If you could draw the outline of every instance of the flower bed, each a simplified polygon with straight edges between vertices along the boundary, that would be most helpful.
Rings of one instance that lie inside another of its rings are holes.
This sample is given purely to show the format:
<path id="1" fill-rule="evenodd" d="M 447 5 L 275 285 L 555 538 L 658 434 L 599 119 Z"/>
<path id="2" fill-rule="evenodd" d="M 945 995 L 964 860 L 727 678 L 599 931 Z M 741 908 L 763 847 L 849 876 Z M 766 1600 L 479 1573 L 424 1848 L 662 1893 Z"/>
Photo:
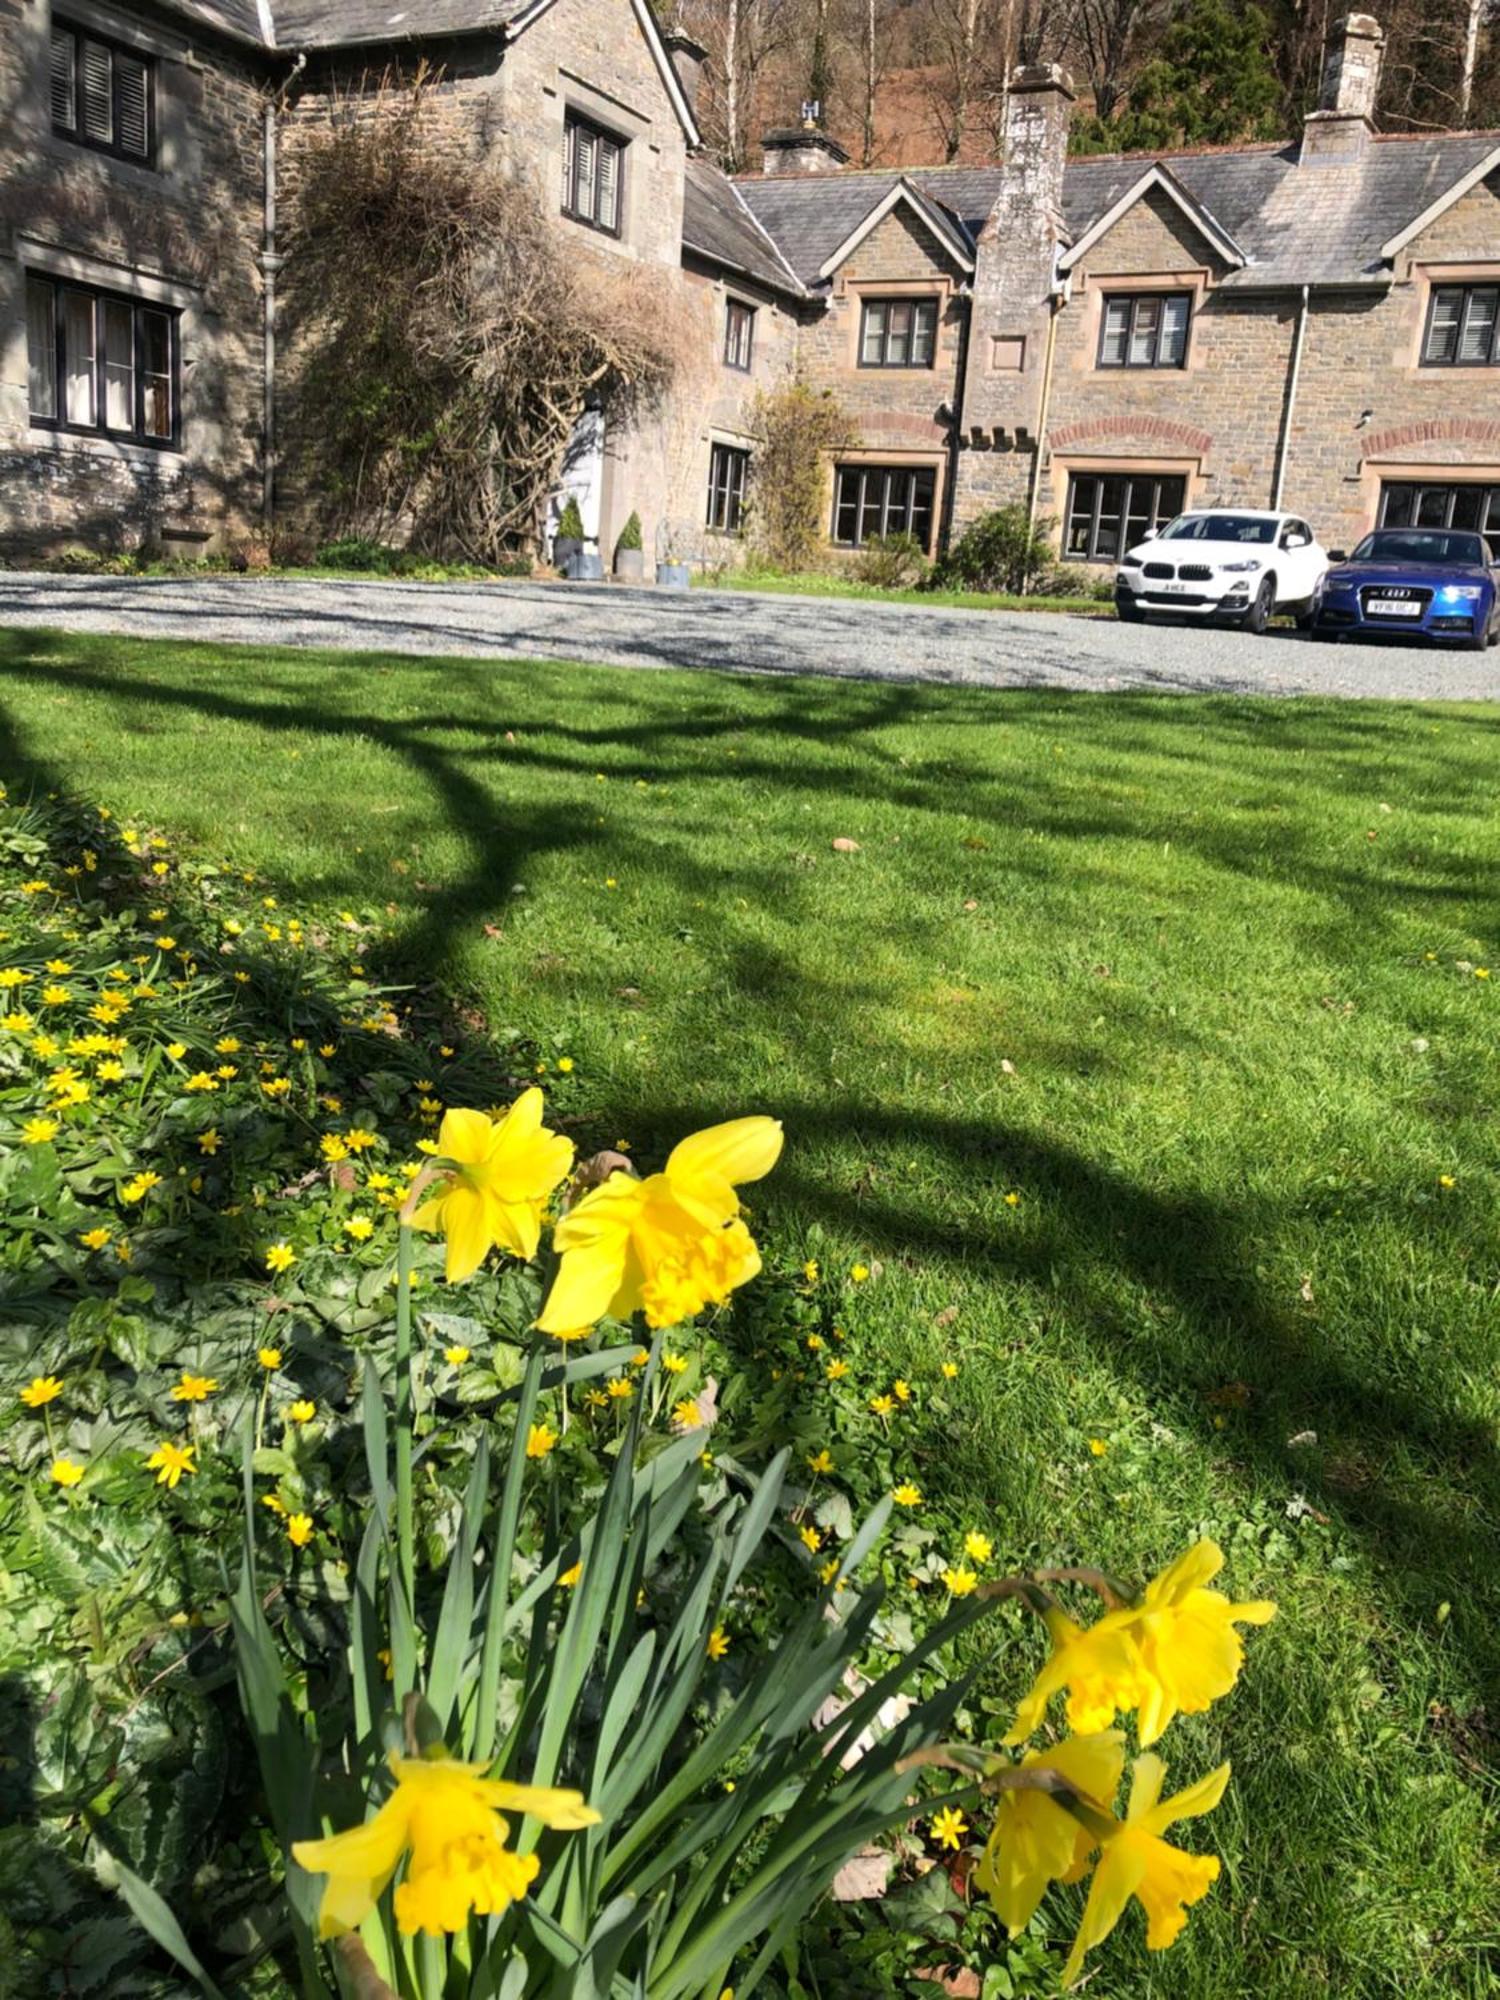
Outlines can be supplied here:
<path id="1" fill-rule="evenodd" d="M 910 1476 L 912 1438 L 940 1429 L 962 1391 L 962 1356 L 935 1353 L 926 1380 L 870 1381 L 843 1321 L 866 1272 L 764 1271 L 739 1190 L 774 1169 L 780 1130 L 753 1117 L 689 1137 L 645 1179 L 616 1148 L 574 1168 L 587 1133 L 567 1055 L 467 1035 L 437 995 L 377 989 L 365 972 L 379 917 L 351 910 L 325 931 L 242 870 L 176 856 L 163 835 L 55 800 L 0 808 L 0 1191 L 6 1210 L 0 1664 L 13 1691 L 13 1767 L 0 1781 L 0 1869 L 9 1921 L 73 1991 L 181 1991 L 174 1964 L 210 1992 L 455 1994 L 786 1992 L 782 1954 L 838 1870 L 861 1851 L 927 1897 L 930 1964 L 1004 1957 L 999 1926 L 1024 1932 L 1050 1879 L 1094 1870 L 1069 1976 L 1137 1894 L 1155 1947 L 1170 1943 L 1219 1864 L 1165 1844 L 1164 1829 L 1218 1799 L 1224 1769 L 1163 1804 L 1154 1744 L 1177 1710 L 1201 1711 L 1233 1684 L 1241 1659 L 1233 1619 L 1269 1615 L 1208 1590 L 1217 1552 L 1201 1544 L 1140 1597 L 1106 1577 L 1002 1577 L 982 1524 L 947 1518 Z M 977 1677 L 1003 1638 L 1021 1689 L 1036 1658 L 1015 1604 L 1044 1613 L 1054 1649 L 1022 1706 L 1019 1761 L 987 1733 Z M 1112 1811 L 1126 1756 L 1115 1713 L 1136 1713 L 1140 1746 L 1129 1810 Z M 1084 1629 L 1058 1603 L 1058 1583 L 1099 1593 L 1106 1613 Z M 1050 1956 L 1025 1940 L 1013 1967 L 1046 1991 Z M 905 1990 L 880 1950 L 865 1951 L 870 1993 Z M 1047 1699 L 1065 1690 L 1072 1738 L 1050 1741 Z"/>

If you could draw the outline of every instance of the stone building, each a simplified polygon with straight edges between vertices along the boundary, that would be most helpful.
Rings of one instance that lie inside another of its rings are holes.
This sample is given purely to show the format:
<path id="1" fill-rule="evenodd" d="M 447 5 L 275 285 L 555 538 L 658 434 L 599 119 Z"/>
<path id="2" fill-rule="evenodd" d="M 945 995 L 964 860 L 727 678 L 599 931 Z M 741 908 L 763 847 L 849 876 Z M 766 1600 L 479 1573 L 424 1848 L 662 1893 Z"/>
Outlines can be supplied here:
<path id="1" fill-rule="evenodd" d="M 993 165 L 862 172 L 814 125 L 767 134 L 763 172 L 730 180 L 703 158 L 692 107 L 702 52 L 661 35 L 644 0 L 432 0 L 407 14 L 387 0 L 0 0 L 0 549 L 148 542 L 181 552 L 266 536 L 314 507 L 318 470 L 298 450 L 295 352 L 277 315 L 278 215 L 301 131 L 382 66 L 423 53 L 441 63 L 444 137 L 533 181 L 577 255 L 652 271 L 688 331 L 689 358 L 663 408 L 622 426 L 584 411 L 562 477 L 606 555 L 630 511 L 640 512 L 649 550 L 698 558 L 732 546 L 754 470 L 755 393 L 796 372 L 839 397 L 860 441 L 828 472 L 827 534 L 836 549 L 904 529 L 932 548 L 988 508 L 1013 501 L 1053 524 L 1066 560 L 1097 563 L 1189 503 L 1280 505 L 1306 516 L 1326 544 L 1346 545 L 1377 520 L 1500 526 L 1500 133 L 1391 137 L 1372 129 L 1382 36 L 1371 16 L 1352 14 L 1331 31 L 1321 102 L 1292 144 L 1069 160 L 1070 82 L 1060 70 L 1022 70 L 1011 80 L 1004 157 Z"/>

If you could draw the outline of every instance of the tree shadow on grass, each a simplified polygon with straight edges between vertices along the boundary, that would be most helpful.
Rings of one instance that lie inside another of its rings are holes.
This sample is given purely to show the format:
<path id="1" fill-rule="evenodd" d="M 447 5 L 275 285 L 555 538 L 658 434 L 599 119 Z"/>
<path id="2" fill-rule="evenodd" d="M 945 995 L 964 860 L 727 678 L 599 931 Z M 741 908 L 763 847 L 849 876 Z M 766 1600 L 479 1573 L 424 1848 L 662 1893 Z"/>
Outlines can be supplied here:
<path id="1" fill-rule="evenodd" d="M 497 884 L 521 878 L 535 859 L 592 845 L 598 837 L 565 785 L 586 779 L 607 753 L 614 773 L 777 786 L 844 819 L 865 809 L 960 812 L 978 825 L 1024 824 L 1058 844 L 1068 863 L 1042 855 L 1034 870 L 1070 865 L 1081 843 L 1154 837 L 1164 812 L 1176 841 L 1208 867 L 1238 877 L 1293 882 L 1312 899 L 1330 953 L 1357 927 L 1395 927 L 1413 896 L 1435 908 L 1477 906 L 1494 889 L 1495 869 L 1477 855 L 1404 848 L 1358 864 L 1330 849 L 1325 824 L 1378 787 L 1425 815 L 1435 810 L 1434 782 L 1451 797 L 1486 795 L 1500 715 L 1439 710 L 1440 759 L 1355 705 L 1176 704 L 1127 696 L 938 693 L 915 686 L 735 683 L 732 699 L 698 691 L 642 718 L 646 687 L 589 685 L 588 723 L 534 713 L 547 705 L 553 683 L 519 682 L 510 668 L 484 682 L 487 714 L 464 710 L 447 678 L 454 669 L 433 664 L 433 710 L 400 720 L 321 695 L 317 670 L 304 661 L 257 657 L 257 674 L 285 672 L 298 699 L 286 707 L 226 676 L 211 687 L 176 685 L 162 673 L 60 663 L 48 635 L 0 634 L 0 660 L 58 689 L 90 689 L 118 701 L 121 728 L 140 703 L 188 719 L 376 744 L 395 759 L 417 795 L 468 843 L 468 864 L 435 887 L 384 971 L 415 965 L 441 979 L 456 940 L 496 907 Z M 1068 1147 L 1000 1123 L 865 1102 L 852 1114 L 861 1142 L 925 1151 L 951 1187 L 1002 1158 L 1008 1177 L 1045 1192 L 1049 1222 L 1021 1235 L 970 1216 L 935 1220 L 930 1205 L 878 1190 L 853 1195 L 799 1173 L 794 1154 L 779 1177 L 774 1203 L 845 1229 L 888 1256 L 925 1262 L 995 1284 L 1025 1284 L 1066 1307 L 1074 1325 L 1112 1371 L 1133 1378 L 1185 1430 L 1224 1450 L 1201 1392 L 1235 1379 L 1249 1386 L 1250 1406 L 1237 1422 L 1234 1447 L 1271 1490 L 1302 1488 L 1369 1548 L 1408 1620 L 1430 1617 L 1439 1598 L 1468 1602 L 1465 1643 L 1474 1673 L 1495 1700 L 1496 1644 L 1478 1607 L 1492 1590 L 1493 1543 L 1484 1525 L 1500 1514 L 1494 1435 L 1440 1397 L 1420 1398 L 1362 1371 L 1317 1322 L 1270 1299 L 1256 1274 L 1257 1240 L 1279 1224 L 1275 1213 L 1158 1193 Z M 1256 826 L 1202 820 L 1170 799 L 1146 811 L 1127 789 L 1109 789 L 1166 758 L 1201 790 L 1206 769 L 1252 751 L 1257 770 L 1235 780 L 1253 805 L 1262 786 L 1297 787 L 1300 821 Z M 1021 722 L 1055 725 L 1065 758 L 1086 753 L 1100 764 L 1101 781 L 1086 801 L 1046 773 L 998 772 L 974 754 L 972 734 Z M 812 997 L 807 977 L 761 940 L 728 950 L 730 983 L 746 1005 L 772 1017 Z M 769 1102 L 803 1140 L 831 1145 L 848 1138 L 851 1112 L 821 1102 Z M 667 1136 L 702 1117 L 703 1106 L 634 1101 L 599 1107 L 637 1130 Z M 784 894 L 784 876 L 767 870 L 748 839 L 734 865 L 713 878 L 723 897 Z M 651 846 L 651 868 L 683 889 L 701 889 L 704 866 L 678 831 Z M 7 775 L 66 789 L 11 721 L 0 734 Z M 515 805 L 495 796 L 495 770 L 523 770 L 560 786 L 539 805 Z M 881 732 L 896 724 L 920 724 L 930 749 L 913 769 Z M 1310 1464 L 1285 1441 L 1303 1429 L 1340 1442 L 1340 1452 Z M 356 893 L 364 884 L 352 857 L 346 872 L 319 894 Z M 1130 1311 L 1128 1293 L 1169 1300 L 1163 1315 Z M 344 668 L 382 668 L 380 656 L 343 658 Z M 945 1456 L 950 1475 L 964 1468 L 964 1441 Z"/>

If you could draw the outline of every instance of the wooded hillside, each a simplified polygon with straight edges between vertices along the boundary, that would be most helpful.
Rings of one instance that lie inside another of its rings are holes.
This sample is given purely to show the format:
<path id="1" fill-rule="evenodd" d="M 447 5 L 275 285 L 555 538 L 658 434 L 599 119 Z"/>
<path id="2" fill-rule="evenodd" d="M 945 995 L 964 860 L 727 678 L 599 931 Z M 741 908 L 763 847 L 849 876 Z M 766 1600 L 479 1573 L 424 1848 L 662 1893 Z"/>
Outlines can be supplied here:
<path id="1" fill-rule="evenodd" d="M 761 130 L 795 121 L 804 100 L 820 100 L 826 125 L 859 164 L 894 165 L 994 159 L 1003 118 L 1003 78 L 1016 61 L 1061 61 L 1073 71 L 1082 97 L 1074 147 L 1096 152 L 1290 137 L 1316 98 L 1326 33 L 1349 8 L 1348 0 L 1101 0 L 671 0 L 663 15 L 706 47 L 711 65 L 701 103 L 708 142 L 730 168 L 755 168 Z M 1500 124 L 1500 0 L 1382 0 L 1374 8 L 1386 35 L 1379 118 L 1386 131 L 1461 130 Z"/>

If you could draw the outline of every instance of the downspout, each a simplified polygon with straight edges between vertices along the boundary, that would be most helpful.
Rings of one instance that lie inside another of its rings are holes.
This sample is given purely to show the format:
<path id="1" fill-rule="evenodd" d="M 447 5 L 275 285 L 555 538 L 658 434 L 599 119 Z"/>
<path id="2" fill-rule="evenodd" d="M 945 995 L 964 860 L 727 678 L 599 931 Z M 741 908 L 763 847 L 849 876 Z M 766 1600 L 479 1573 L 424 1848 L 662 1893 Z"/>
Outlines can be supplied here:
<path id="1" fill-rule="evenodd" d="M 263 277 L 264 322 L 263 341 L 263 531 L 269 543 L 274 526 L 276 435 L 277 274 L 285 261 L 277 252 L 277 107 L 307 64 L 306 52 L 298 52 L 292 70 L 278 91 L 266 100 L 263 115 L 263 169 L 264 191 L 263 246 L 259 262 Z"/>
<path id="2" fill-rule="evenodd" d="M 1050 308 L 1037 419 L 1036 437 L 1028 491 L 1027 512 L 1028 528 L 1035 529 L 1040 484 L 1041 464 L 1045 443 L 1053 376 L 1057 322 L 1061 311 L 1068 300 L 1070 289 L 1070 277 L 1065 277 L 1060 285 L 1054 280 L 1049 301 Z"/>
<path id="3" fill-rule="evenodd" d="M 1285 475 L 1289 453 L 1291 430 L 1299 382 L 1309 304 L 1310 287 L 1306 283 L 1302 286 L 1281 429 L 1278 442 L 1276 466 L 1270 505 L 1273 511 L 1280 511 L 1282 504 Z"/>
<path id="4" fill-rule="evenodd" d="M 960 454 L 963 447 L 963 419 L 972 327 L 975 304 L 973 287 L 971 283 L 963 291 L 965 310 L 960 336 L 960 345 L 951 418 L 951 427 L 942 516 L 938 529 L 935 553 L 940 554 L 950 546 L 960 467 Z"/>

